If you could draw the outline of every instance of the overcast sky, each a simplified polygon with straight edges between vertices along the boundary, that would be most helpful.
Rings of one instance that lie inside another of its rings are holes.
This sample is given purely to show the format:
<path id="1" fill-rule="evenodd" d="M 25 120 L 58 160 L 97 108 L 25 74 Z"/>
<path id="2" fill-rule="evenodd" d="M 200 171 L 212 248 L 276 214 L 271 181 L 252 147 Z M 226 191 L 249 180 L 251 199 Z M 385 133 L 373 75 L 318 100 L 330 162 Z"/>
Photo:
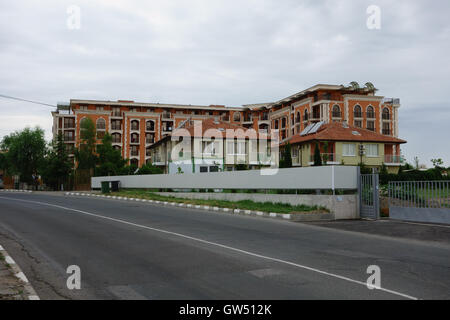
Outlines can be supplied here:
<path id="1" fill-rule="evenodd" d="M 237 106 L 244 104 L 275 101 L 319 83 L 347 85 L 352 80 L 364 85 L 368 81 L 373 82 L 382 96 L 400 98 L 400 137 L 409 142 L 401 149 L 410 163 L 417 154 L 421 162 L 429 165 L 432 158 L 442 158 L 450 167 L 450 18 L 450 1 L 366 1 L 360 0 L 298 1 L 229 1 L 133 1 L 129 0 L 79 1 L 16 1 L 0 1 L 0 93 L 52 104 L 74 98 L 109 100 L 130 99 L 134 101 Z M 25 127 L 38 125 L 45 129 L 47 140 L 51 137 L 51 108 L 0 98 L 0 137 Z M 366 12 L 369 5 L 377 5 L 381 10 L 381 29 L 369 29 L 366 22 L 369 16 Z M 67 10 L 73 4 L 80 8 L 80 29 L 74 28 L 76 20 Z"/>

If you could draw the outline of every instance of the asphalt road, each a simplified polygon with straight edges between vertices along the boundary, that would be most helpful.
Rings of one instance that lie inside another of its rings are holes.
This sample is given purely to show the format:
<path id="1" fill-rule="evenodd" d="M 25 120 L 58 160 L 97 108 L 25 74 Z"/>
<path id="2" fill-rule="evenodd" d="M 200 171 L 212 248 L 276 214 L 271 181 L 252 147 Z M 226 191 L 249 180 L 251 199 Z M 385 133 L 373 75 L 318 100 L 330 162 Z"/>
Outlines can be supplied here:
<path id="1" fill-rule="evenodd" d="M 40 194 L 0 193 L 0 242 L 18 262 L 42 299 L 411 299 L 450 299 L 450 247 L 447 242 L 437 243 L 373 235 L 298 223 L 173 207 L 166 207 L 146 203 L 94 198 Z M 66 288 L 67 268 L 72 264 L 81 268 L 81 290 L 70 290 Z M 381 270 L 381 289 L 369 290 L 366 285 L 367 267 L 376 264 Z"/>

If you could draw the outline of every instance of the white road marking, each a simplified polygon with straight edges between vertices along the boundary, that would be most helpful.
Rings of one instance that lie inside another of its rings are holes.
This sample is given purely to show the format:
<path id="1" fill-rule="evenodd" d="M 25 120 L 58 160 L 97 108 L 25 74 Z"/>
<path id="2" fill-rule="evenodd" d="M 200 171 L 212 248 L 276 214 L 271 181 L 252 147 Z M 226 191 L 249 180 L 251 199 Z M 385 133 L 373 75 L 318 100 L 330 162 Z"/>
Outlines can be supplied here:
<path id="1" fill-rule="evenodd" d="M 284 260 L 263 255 L 221 244 L 190 236 L 179 233 L 156 228 L 138 224 L 123 220 L 100 215 L 81 210 L 71 208 L 44 202 L 35 201 L 4 197 L 0 197 L 0 198 L 14 201 L 34 203 L 80 213 L 82 214 L 120 223 L 140 228 L 154 231 L 191 240 L 225 249 L 247 255 L 287 265 L 292 266 L 338 279 L 353 283 L 358 284 L 367 288 L 367 283 L 336 274 L 324 271 L 319 269 Z M 380 287 L 376 287 L 375 290 L 378 290 L 413 300 L 418 300 L 418 298 L 396 291 Z"/>

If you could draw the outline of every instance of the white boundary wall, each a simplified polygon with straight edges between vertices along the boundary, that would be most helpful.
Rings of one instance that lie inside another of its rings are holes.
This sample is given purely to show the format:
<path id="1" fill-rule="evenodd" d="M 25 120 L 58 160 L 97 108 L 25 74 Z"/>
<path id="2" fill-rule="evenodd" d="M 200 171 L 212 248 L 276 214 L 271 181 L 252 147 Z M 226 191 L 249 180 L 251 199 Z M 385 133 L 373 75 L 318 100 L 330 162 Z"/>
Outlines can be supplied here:
<path id="1" fill-rule="evenodd" d="M 169 188 L 192 189 L 306 189 L 358 189 L 357 178 L 358 180 L 357 166 L 323 166 L 319 167 L 292 168 L 284 169 L 267 169 L 243 171 L 220 172 L 214 173 L 198 173 L 148 175 L 115 176 L 91 177 L 91 188 L 96 189 L 101 187 L 101 181 L 120 181 L 120 188 Z"/>

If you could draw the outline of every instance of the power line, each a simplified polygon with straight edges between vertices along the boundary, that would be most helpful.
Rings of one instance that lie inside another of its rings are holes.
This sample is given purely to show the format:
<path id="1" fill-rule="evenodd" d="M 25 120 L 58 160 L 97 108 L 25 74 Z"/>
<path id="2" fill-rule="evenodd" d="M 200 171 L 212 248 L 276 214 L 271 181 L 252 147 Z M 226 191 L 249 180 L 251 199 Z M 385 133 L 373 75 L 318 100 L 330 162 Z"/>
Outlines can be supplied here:
<path id="1" fill-rule="evenodd" d="M 0 98 L 1 97 L 8 99 L 16 100 L 20 101 L 27 102 L 35 104 L 43 105 L 53 107 L 57 107 L 57 106 L 49 104 L 36 101 L 30 100 L 25 99 L 21 98 L 14 97 L 2 94 L 0 94 Z"/>

